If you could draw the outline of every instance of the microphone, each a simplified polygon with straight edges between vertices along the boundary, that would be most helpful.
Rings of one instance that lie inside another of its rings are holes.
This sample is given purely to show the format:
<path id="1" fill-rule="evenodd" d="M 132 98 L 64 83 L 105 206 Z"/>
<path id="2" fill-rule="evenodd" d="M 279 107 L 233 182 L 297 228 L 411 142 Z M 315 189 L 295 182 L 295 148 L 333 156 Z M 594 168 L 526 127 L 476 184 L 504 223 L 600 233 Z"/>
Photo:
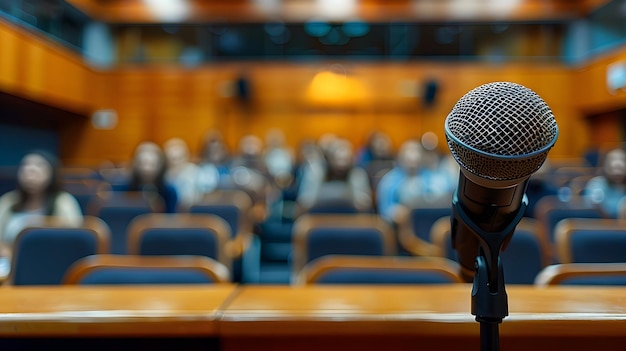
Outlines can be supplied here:
<path id="1" fill-rule="evenodd" d="M 474 279 L 477 255 L 483 255 L 489 268 L 488 280 L 492 290 L 504 285 L 502 274 L 498 271 L 500 250 L 505 247 L 522 217 L 528 201 L 525 194 L 528 178 L 541 167 L 558 136 L 558 128 L 551 110 L 541 97 L 531 90 L 519 84 L 508 82 L 493 82 L 478 87 L 465 94 L 455 105 L 445 120 L 445 134 L 449 149 L 460 167 L 459 183 L 452 200 L 451 234 L 453 247 L 456 251 L 461 270 L 460 274 L 467 283 Z"/>

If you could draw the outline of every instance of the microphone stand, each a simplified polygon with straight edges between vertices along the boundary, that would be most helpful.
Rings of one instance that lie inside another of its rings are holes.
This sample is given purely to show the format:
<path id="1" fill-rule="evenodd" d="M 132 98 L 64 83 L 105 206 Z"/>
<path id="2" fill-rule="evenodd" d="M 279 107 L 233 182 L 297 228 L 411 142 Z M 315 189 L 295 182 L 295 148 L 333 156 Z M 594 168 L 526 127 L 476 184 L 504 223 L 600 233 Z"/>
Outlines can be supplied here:
<path id="1" fill-rule="evenodd" d="M 477 226 L 465 212 L 459 204 L 457 195 L 455 192 L 452 205 L 453 216 L 461 219 L 478 239 L 480 246 L 475 262 L 475 272 L 473 281 L 472 294 L 471 313 L 480 324 L 480 333 L 481 351 L 499 351 L 499 325 L 508 314 L 508 300 L 505 287 L 503 267 L 500 257 L 500 251 L 505 242 L 513 233 L 517 225 L 522 218 L 528 203 L 527 195 L 524 195 L 520 208 L 515 216 L 511 221 L 502 231 L 496 232 L 486 231 Z"/>

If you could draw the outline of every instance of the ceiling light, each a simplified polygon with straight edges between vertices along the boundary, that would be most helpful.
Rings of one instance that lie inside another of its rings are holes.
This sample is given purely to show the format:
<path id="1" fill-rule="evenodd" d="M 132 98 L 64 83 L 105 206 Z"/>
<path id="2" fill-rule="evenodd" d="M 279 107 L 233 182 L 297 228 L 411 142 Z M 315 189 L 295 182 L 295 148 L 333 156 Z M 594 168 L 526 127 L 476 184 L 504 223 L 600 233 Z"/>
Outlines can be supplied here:
<path id="1" fill-rule="evenodd" d="M 180 22 L 187 18 L 190 12 L 190 9 L 187 0 L 143 0 L 148 7 L 150 11 L 159 21 L 168 22 Z"/>

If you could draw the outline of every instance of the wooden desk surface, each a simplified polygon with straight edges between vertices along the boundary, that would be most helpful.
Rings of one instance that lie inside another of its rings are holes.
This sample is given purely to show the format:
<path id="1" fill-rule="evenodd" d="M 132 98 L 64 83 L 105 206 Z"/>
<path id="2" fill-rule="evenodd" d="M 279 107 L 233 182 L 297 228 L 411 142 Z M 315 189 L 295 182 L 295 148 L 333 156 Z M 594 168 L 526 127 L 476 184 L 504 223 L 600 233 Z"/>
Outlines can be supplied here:
<path id="1" fill-rule="evenodd" d="M 449 286 L 384 287 L 328 286 L 293 287 L 242 287 L 224 311 L 220 324 L 220 343 L 222 351 L 249 349 L 279 351 L 342 351 L 352 349 L 361 351 L 415 349 L 434 351 L 464 350 L 480 350 L 480 325 L 470 313 L 471 286 L 466 284 Z M 508 286 L 509 315 L 500 326 L 500 344 L 503 351 L 552 351 L 556 350 L 581 351 L 597 350 L 610 351 L 623 351 L 626 347 L 626 288 L 556 287 L 543 289 L 530 286 Z"/>
<path id="2" fill-rule="evenodd" d="M 236 288 L 234 284 L 208 286 L 118 287 L 72 286 L 20 287 L 5 286 L 0 288 L 0 336 L 112 336 L 174 336 L 215 335 L 217 331 L 217 322 L 220 310 Z"/>
<path id="3" fill-rule="evenodd" d="M 376 334 L 385 335 L 429 335 L 466 336 L 476 335 L 478 324 L 470 312 L 471 286 L 466 284 L 442 287 L 431 286 L 413 287 L 363 287 L 351 286 L 339 287 L 321 286 L 299 287 L 243 287 L 225 310 L 220 325 L 220 334 L 229 336 L 260 335 L 279 332 L 283 335 Z M 509 315 L 501 325 L 501 335 L 532 336 L 571 335 L 577 333 L 596 336 L 626 336 L 626 288 L 559 287 L 541 288 L 530 286 L 508 286 L 509 306 Z"/>
<path id="4" fill-rule="evenodd" d="M 329 351 L 350 349 L 369 350 L 416 348 L 434 350 L 479 349 L 479 324 L 470 313 L 471 285 L 395 287 L 385 286 L 318 286 L 300 287 L 278 286 L 237 286 L 228 284 L 207 286 L 118 287 L 74 286 L 36 287 L 0 287 L 0 337 L 84 337 L 139 337 L 144 339 L 193 337 L 218 339 L 217 347 L 202 346 L 198 349 L 240 350 L 244 349 L 269 350 Z M 538 288 L 530 286 L 507 286 L 510 314 L 500 326 L 502 349 L 506 351 L 566 349 L 570 351 L 597 349 L 605 351 L 624 350 L 626 343 L 626 288 L 562 287 Z"/>

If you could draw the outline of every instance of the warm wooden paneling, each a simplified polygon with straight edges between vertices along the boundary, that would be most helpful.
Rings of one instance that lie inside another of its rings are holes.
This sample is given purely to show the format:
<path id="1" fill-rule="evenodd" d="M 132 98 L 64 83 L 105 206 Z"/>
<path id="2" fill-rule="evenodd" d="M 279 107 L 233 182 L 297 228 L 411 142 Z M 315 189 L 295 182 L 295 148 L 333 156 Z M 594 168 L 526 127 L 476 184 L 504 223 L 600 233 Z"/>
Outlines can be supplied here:
<path id="1" fill-rule="evenodd" d="M 80 56 L 58 45 L 54 45 L 36 36 L 14 26 L 3 20 L 0 20 L 0 88 L 4 91 L 75 112 L 84 112 L 92 108 L 92 102 L 93 96 L 91 88 L 93 72 L 81 61 Z"/>
<path id="2" fill-rule="evenodd" d="M 577 82 L 576 89 L 573 90 L 573 101 L 577 107 L 589 113 L 598 113 L 610 111 L 619 108 L 626 108 L 626 90 L 614 91 L 609 91 L 607 84 L 607 68 L 609 65 L 621 62 L 626 63 L 626 46 L 600 56 L 590 61 L 583 67 L 576 70 L 574 75 Z"/>
<path id="3" fill-rule="evenodd" d="M 596 58 L 574 72 L 573 77 L 576 83 L 572 90 L 572 105 L 581 112 L 582 116 L 595 116 L 596 118 L 588 119 L 585 124 L 588 128 L 590 146 L 601 149 L 610 148 L 623 141 L 623 118 L 613 112 L 626 109 L 626 89 L 610 91 L 607 85 L 607 69 L 610 65 L 618 63 L 626 63 L 626 48 L 622 48 Z"/>
<path id="4" fill-rule="evenodd" d="M 170 67 L 127 68 L 108 72 L 103 78 L 110 88 L 98 90 L 102 95 L 98 100 L 102 107 L 114 108 L 119 114 L 119 125 L 113 130 L 84 130 L 75 151 L 66 156 L 79 163 L 89 159 L 106 159 L 118 162 L 127 159 L 138 142 L 148 138 L 160 143 L 171 137 L 183 137 L 194 151 L 198 150 L 203 134 L 209 129 L 221 129 L 232 149 L 244 134 L 253 134 L 263 137 L 268 130 L 277 127 L 283 129 L 290 144 L 295 147 L 304 138 L 317 138 L 328 131 L 347 138 L 357 145 L 361 144 L 372 130 L 383 130 L 391 135 L 396 145 L 408 138 L 421 136 L 424 132 L 433 131 L 444 141 L 443 126 L 445 118 L 458 99 L 464 94 L 478 85 L 493 81 L 513 81 L 531 88 L 544 98 L 553 110 L 561 129 L 561 135 L 551 155 L 555 157 L 570 157 L 578 155 L 587 147 L 584 124 L 578 112 L 571 102 L 572 76 L 569 69 L 560 65 L 528 64 L 493 65 L 485 64 L 407 63 L 344 63 L 347 75 L 362 83 L 367 92 L 367 103 L 349 103 L 339 106 L 327 106 L 311 103 L 306 97 L 307 88 L 317 73 L 329 66 L 322 64 L 261 63 L 253 65 L 231 64 L 208 66 L 192 70 Z M 241 106 L 236 99 L 223 96 L 224 89 L 244 70 L 249 78 L 251 93 L 251 106 Z M 435 104 L 427 109 L 419 96 L 407 96 L 406 86 L 420 86 L 428 78 L 435 78 L 439 86 Z"/>
<path id="5" fill-rule="evenodd" d="M 579 5 L 584 13 L 590 13 L 612 1 L 613 0 L 583 0 L 579 1 L 580 5 Z"/>
<path id="6" fill-rule="evenodd" d="M 288 62 L 212 64 L 191 69 L 167 65 L 129 66 L 101 72 L 91 69 L 83 63 L 79 56 L 4 22 L 0 22 L 0 90 L 85 114 L 101 108 L 114 109 L 118 114 L 117 127 L 109 130 L 96 130 L 87 120 L 67 126 L 62 130 L 62 155 L 65 163 L 94 165 L 106 160 L 117 162 L 128 160 L 136 144 L 148 138 L 160 143 L 171 137 L 183 137 L 195 153 L 200 146 L 202 137 L 208 129 L 221 129 L 233 149 L 244 134 L 255 134 L 262 137 L 271 128 L 279 127 L 285 131 L 289 144 L 296 147 L 303 138 L 316 138 L 325 133 L 331 132 L 350 139 L 355 144 L 361 144 L 370 132 L 377 129 L 389 132 L 396 146 L 404 140 L 431 130 L 438 135 L 443 149 L 443 126 L 445 118 L 456 101 L 465 93 L 478 85 L 493 81 L 513 81 L 527 86 L 543 97 L 554 112 L 561 131 L 560 138 L 550 156 L 569 158 L 579 156 L 589 145 L 589 131 L 582 115 L 582 110 L 620 104 L 624 99 L 623 91 L 614 96 L 604 90 L 604 70 L 607 63 L 624 57 L 626 50 L 609 58 L 596 60 L 589 68 L 578 70 L 557 64 L 535 63 L 513 64 L 420 62 L 394 63 L 336 62 L 316 62 L 302 63 Z M 316 74 L 328 68 L 346 75 L 363 90 L 358 98 L 341 105 L 325 105 L 312 102 L 307 96 L 307 91 Z M 243 73 L 249 78 L 251 101 L 250 106 L 241 106 L 232 95 L 232 82 Z M 421 97 L 411 89 L 421 86 L 426 79 L 436 79 L 439 87 L 435 104 L 428 108 L 423 106 Z"/>

